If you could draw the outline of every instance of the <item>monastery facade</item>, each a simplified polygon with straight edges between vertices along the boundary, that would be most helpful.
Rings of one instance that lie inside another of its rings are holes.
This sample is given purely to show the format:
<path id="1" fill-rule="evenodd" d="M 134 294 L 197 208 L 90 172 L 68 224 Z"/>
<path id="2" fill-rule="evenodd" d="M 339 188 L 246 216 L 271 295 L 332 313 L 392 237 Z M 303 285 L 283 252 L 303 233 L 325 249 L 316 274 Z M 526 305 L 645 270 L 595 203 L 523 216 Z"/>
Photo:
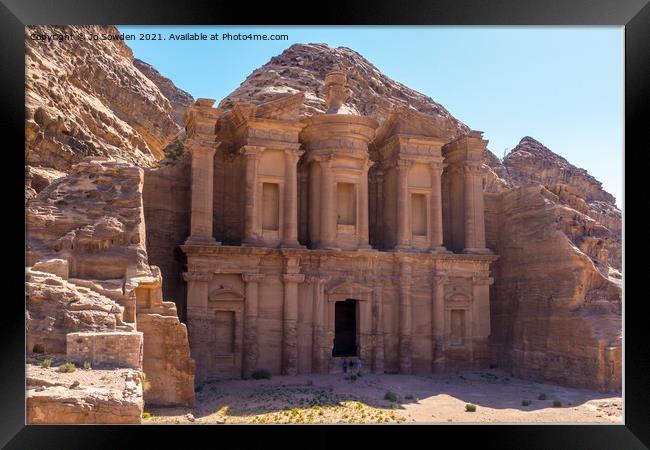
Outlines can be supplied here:
<path id="1" fill-rule="evenodd" d="M 450 140 L 438 132 L 433 117 L 407 109 L 397 109 L 379 125 L 373 118 L 344 113 L 349 93 L 345 72 L 333 69 L 325 78 L 326 113 L 303 118 L 298 114 L 305 97 L 302 92 L 257 105 L 239 102 L 226 112 L 213 107 L 214 100 L 200 99 L 185 112 L 186 150 L 192 157 L 191 232 L 182 248 L 186 256 L 187 322 L 192 356 L 196 362 L 196 383 L 227 377 L 248 376 L 259 368 L 275 374 L 326 373 L 341 371 L 341 359 L 362 359 L 365 368 L 374 372 L 425 373 L 489 366 L 488 338 L 490 334 L 489 265 L 498 258 L 485 245 L 482 161 L 487 142 L 476 130 Z"/>

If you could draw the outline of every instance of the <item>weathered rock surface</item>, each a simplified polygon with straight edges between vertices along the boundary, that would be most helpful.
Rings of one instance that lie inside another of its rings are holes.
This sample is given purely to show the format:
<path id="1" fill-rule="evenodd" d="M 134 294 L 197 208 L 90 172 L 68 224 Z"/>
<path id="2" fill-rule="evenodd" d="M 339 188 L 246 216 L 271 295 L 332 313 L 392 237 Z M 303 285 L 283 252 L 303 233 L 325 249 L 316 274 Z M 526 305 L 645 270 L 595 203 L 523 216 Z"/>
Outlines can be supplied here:
<path id="1" fill-rule="evenodd" d="M 181 128 L 175 118 L 180 104 L 187 99 L 187 94 L 177 89 L 155 71 L 147 70 L 145 64 L 134 60 L 131 49 L 121 40 L 64 40 L 51 42 L 31 39 L 31 35 L 74 34 L 118 34 L 117 28 L 110 26 L 32 26 L 26 28 L 26 143 L 25 152 L 27 165 L 41 169 L 41 173 L 26 173 L 26 197 L 30 198 L 44 187 L 42 170 L 68 173 L 72 166 L 88 156 L 108 156 L 142 167 L 149 167 L 164 156 L 162 150 L 178 133 Z"/>
<path id="2" fill-rule="evenodd" d="M 139 59 L 135 58 L 133 62 L 136 67 L 159 88 L 162 93 L 169 101 L 173 109 L 172 116 L 174 120 L 180 128 L 184 128 L 183 116 L 186 108 L 191 105 L 194 101 L 193 97 L 188 93 L 174 85 L 170 79 L 162 75 L 151 65 Z"/>
<path id="3" fill-rule="evenodd" d="M 143 410 L 143 390 L 140 372 L 129 369 L 99 370 L 77 370 L 71 373 L 58 373 L 55 368 L 44 368 L 27 364 L 27 376 L 26 415 L 28 424 L 140 424 Z"/>
<path id="4" fill-rule="evenodd" d="M 469 128 L 455 118 L 441 105 L 424 95 L 390 79 L 354 50 L 344 47 L 332 48 L 324 44 L 294 44 L 279 55 L 272 58 L 268 63 L 252 72 L 241 85 L 220 103 L 219 108 L 231 109 L 234 101 L 242 101 L 257 104 L 294 93 L 305 92 L 305 101 L 300 111 L 301 115 L 307 116 L 317 113 L 325 113 L 327 109 L 323 92 L 325 73 L 337 66 L 346 71 L 351 96 L 340 113 L 366 115 L 383 123 L 393 109 L 405 108 L 425 113 L 435 118 L 443 135 L 451 137 L 467 132 Z"/>
<path id="5" fill-rule="evenodd" d="M 28 328 L 28 353 L 34 352 L 34 344 L 42 344 L 38 351 L 66 353 L 66 337 L 77 332 L 95 332 L 85 349 L 67 349 L 70 359 L 89 357 L 95 362 L 124 362 L 131 367 L 138 364 L 145 369 L 152 386 L 169 385 L 169 390 L 154 389 L 144 394 L 146 401 L 157 403 L 191 405 L 194 399 L 193 385 L 194 363 L 190 357 L 186 326 L 180 323 L 174 304 L 162 301 L 159 270 L 148 263 L 142 198 L 143 170 L 130 164 L 105 158 L 89 158 L 74 166 L 70 174 L 56 180 L 40 192 L 27 206 L 27 259 L 28 269 L 27 304 Z M 124 359 L 110 354 L 121 339 L 128 343 L 133 357 Z M 139 357 L 139 341 L 115 331 L 143 334 L 144 346 L 143 356 Z M 84 341 L 83 336 L 75 334 L 80 346 Z M 60 397 L 55 396 L 44 401 L 53 402 Z"/>

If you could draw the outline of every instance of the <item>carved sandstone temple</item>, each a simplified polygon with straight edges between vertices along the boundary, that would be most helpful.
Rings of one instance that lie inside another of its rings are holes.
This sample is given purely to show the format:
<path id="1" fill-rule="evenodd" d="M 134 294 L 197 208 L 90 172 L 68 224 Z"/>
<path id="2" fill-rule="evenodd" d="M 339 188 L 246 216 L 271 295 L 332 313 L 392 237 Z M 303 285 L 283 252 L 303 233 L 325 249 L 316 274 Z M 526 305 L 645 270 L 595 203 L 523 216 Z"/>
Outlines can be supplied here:
<path id="1" fill-rule="evenodd" d="M 477 131 L 450 140 L 437 131 L 433 117 L 410 110 L 394 110 L 381 126 L 372 118 L 344 113 L 349 92 L 345 72 L 334 69 L 325 78 L 327 113 L 304 118 L 298 114 L 305 97 L 301 92 L 261 104 L 237 103 L 227 111 L 212 107 L 214 100 L 200 99 L 186 111 L 187 150 L 192 157 L 191 232 L 182 248 L 187 258 L 187 322 L 197 384 L 217 378 L 247 375 L 259 368 L 275 374 L 324 373 L 341 370 L 340 358 L 362 358 L 365 368 L 377 372 L 422 373 L 489 365 L 488 337 L 490 333 L 489 266 L 497 257 L 485 247 L 484 213 L 481 166 L 486 142 Z"/>

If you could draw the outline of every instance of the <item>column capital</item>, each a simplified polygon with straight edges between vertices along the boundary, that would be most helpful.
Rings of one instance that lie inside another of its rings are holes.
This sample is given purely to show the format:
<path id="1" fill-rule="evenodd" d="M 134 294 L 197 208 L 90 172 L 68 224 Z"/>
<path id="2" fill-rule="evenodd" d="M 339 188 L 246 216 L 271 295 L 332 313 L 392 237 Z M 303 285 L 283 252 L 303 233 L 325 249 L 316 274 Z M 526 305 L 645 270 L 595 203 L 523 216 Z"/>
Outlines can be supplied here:
<path id="1" fill-rule="evenodd" d="M 315 155 L 312 157 L 313 161 L 321 164 L 322 165 L 327 166 L 331 165 L 331 163 L 333 159 L 333 155 L 329 154 L 330 155 Z"/>
<path id="2" fill-rule="evenodd" d="M 309 273 L 311 274 L 306 274 L 305 279 L 307 283 L 319 284 L 324 285 L 332 278 L 329 276 L 316 273 Z"/>
<path id="3" fill-rule="evenodd" d="M 300 283 L 304 282 L 305 278 L 305 274 L 293 273 L 286 273 L 282 275 L 282 278 L 285 283 Z"/>
<path id="4" fill-rule="evenodd" d="M 407 170 L 413 165 L 414 161 L 405 159 L 398 159 L 394 162 L 396 170 Z"/>
<path id="5" fill-rule="evenodd" d="M 441 176 L 443 171 L 448 165 L 447 163 L 444 163 L 440 161 L 434 161 L 429 163 L 431 169 L 434 174 L 438 176 Z"/>
<path id="6" fill-rule="evenodd" d="M 491 277 L 479 276 L 473 276 L 472 279 L 474 285 L 482 285 L 486 284 L 489 285 L 493 284 L 494 280 L 495 279 Z"/>
<path id="7" fill-rule="evenodd" d="M 289 148 L 285 148 L 284 151 L 285 155 L 298 159 L 305 153 L 305 151 L 300 149 Z"/>
<path id="8" fill-rule="evenodd" d="M 242 279 L 247 283 L 257 283 L 262 282 L 265 278 L 265 274 L 255 273 L 242 273 Z"/>
<path id="9" fill-rule="evenodd" d="M 238 153 L 243 155 L 247 158 L 259 158 L 266 147 L 260 146 L 248 145 L 244 145 L 239 149 Z"/>
<path id="10" fill-rule="evenodd" d="M 186 282 L 195 281 L 203 282 L 207 282 L 212 281 L 213 273 L 205 271 L 190 271 L 183 273 L 183 277 Z"/>
<path id="11" fill-rule="evenodd" d="M 430 280 L 433 285 L 443 285 L 448 284 L 449 280 L 448 276 L 444 275 L 439 275 L 431 277 L 431 280 Z"/>
<path id="12" fill-rule="evenodd" d="M 465 174 L 478 175 L 481 173 L 482 169 L 482 163 L 479 161 L 466 161 L 464 165 L 463 166 L 463 170 Z"/>
<path id="13" fill-rule="evenodd" d="M 220 146 L 221 142 L 211 142 L 202 140 L 192 139 L 188 139 L 185 145 L 191 153 L 192 155 L 201 156 L 213 157 L 218 147 Z"/>

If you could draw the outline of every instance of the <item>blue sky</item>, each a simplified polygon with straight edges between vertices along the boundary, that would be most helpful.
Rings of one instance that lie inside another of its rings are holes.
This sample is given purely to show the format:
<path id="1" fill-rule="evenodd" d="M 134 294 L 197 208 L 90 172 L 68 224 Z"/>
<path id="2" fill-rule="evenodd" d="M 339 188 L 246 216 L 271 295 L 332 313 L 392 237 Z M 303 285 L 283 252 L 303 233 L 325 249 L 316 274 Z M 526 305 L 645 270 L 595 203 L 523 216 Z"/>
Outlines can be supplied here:
<path id="1" fill-rule="evenodd" d="M 505 149 L 513 149 L 524 135 L 532 136 L 576 166 L 584 168 L 601 182 L 606 190 L 614 195 L 621 207 L 623 175 L 623 32 L 621 27 L 303 27 L 222 27 L 118 26 L 123 33 L 161 33 L 164 38 L 174 32 L 288 34 L 289 41 L 127 41 L 136 57 L 153 65 L 156 69 L 194 97 L 214 98 L 218 102 L 236 88 L 255 69 L 294 43 L 325 43 L 333 47 L 346 46 L 358 52 L 389 77 L 432 98 L 473 129 L 484 131 L 490 150 L 502 158 Z"/>

